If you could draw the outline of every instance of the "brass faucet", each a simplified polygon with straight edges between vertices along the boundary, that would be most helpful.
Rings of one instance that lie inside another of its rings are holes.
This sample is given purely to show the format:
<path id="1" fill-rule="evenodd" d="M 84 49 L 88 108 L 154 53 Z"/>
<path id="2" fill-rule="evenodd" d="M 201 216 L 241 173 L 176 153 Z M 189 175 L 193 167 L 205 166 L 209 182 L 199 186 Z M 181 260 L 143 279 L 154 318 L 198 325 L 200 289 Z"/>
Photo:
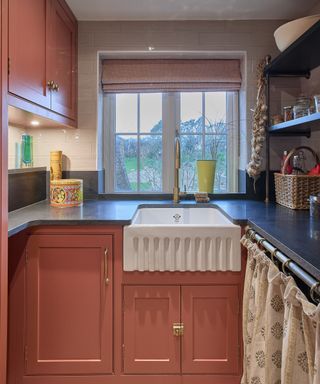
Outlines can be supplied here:
<path id="1" fill-rule="evenodd" d="M 180 152 L 180 141 L 179 137 L 175 137 L 175 153 L 174 172 L 174 179 L 173 198 L 173 202 L 175 203 L 179 203 L 180 199 L 179 177 L 179 170 L 181 165 Z"/>

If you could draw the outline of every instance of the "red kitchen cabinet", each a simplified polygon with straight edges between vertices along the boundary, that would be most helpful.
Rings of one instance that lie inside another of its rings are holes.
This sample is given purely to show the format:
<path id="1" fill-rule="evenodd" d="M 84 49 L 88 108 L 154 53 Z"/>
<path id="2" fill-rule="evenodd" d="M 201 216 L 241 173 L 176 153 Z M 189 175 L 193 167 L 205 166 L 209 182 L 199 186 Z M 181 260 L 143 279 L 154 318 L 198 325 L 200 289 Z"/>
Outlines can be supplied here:
<path id="1" fill-rule="evenodd" d="M 77 105 L 77 22 L 64 0 L 32 0 L 26 1 L 10 0 L 9 7 L 9 52 L 8 56 L 9 70 L 8 84 L 9 96 L 9 104 L 50 119 L 69 125 L 75 125 Z"/>
<path id="2" fill-rule="evenodd" d="M 56 226 L 32 227 L 9 239 L 9 313 L 8 384 L 22 383 L 27 384 L 164 384 L 239 384 L 241 380 L 242 345 L 241 340 L 241 300 L 244 270 L 238 272 L 123 272 L 123 228 L 119 226 L 92 226 Z"/>
<path id="3" fill-rule="evenodd" d="M 125 373 L 164 374 L 180 373 L 180 341 L 179 337 L 173 336 L 172 325 L 180 321 L 180 288 L 173 286 L 125 286 L 124 291 L 124 371 Z"/>
<path id="4" fill-rule="evenodd" d="M 67 375 L 112 373 L 113 367 L 113 329 L 112 320 L 113 298 L 112 287 L 113 283 L 112 260 L 113 256 L 112 235 L 75 235 L 31 235 L 26 250 L 26 334 L 25 357 L 25 375 Z"/>
<path id="5" fill-rule="evenodd" d="M 237 374 L 239 370 L 240 347 L 239 328 L 239 294 L 237 286 L 219 286 L 190 286 L 182 287 L 182 320 L 185 326 L 184 335 L 182 339 L 182 369 L 183 373 L 196 374 Z"/>
<path id="6" fill-rule="evenodd" d="M 0 93 L 0 102 L 1 106 L 0 115 L 0 208 L 0 297 L 0 384 L 7 383 L 6 377 L 7 369 L 7 319 L 8 315 L 7 311 L 8 305 L 8 254 L 7 250 L 8 244 L 8 175 L 8 134 L 7 111 L 7 24 L 8 0 L 2 0 L 0 4 Z"/>
<path id="7" fill-rule="evenodd" d="M 76 114 L 76 44 L 77 26 L 70 14 L 59 0 L 52 0 L 51 27 L 50 50 L 50 59 L 49 63 L 50 67 L 50 79 L 53 79 L 55 86 L 52 92 L 51 108 L 53 111 L 75 120 Z"/>
<path id="8" fill-rule="evenodd" d="M 237 286 L 212 285 L 211 286 L 124 286 L 124 372 L 138 374 L 168 374 L 173 373 L 207 375 L 235 375 L 239 373 L 240 348 L 239 327 L 239 292 Z M 172 328 L 175 324 L 180 326 L 181 335 L 175 335 Z"/>
<path id="9" fill-rule="evenodd" d="M 9 7 L 9 92 L 13 94 L 45 108 L 50 108 L 51 102 L 51 98 L 50 91 L 47 85 L 49 78 L 48 68 L 47 64 L 48 60 L 48 28 L 50 16 L 50 2 L 46 0 L 30 0 L 26 1 L 16 0 L 9 0 Z"/>

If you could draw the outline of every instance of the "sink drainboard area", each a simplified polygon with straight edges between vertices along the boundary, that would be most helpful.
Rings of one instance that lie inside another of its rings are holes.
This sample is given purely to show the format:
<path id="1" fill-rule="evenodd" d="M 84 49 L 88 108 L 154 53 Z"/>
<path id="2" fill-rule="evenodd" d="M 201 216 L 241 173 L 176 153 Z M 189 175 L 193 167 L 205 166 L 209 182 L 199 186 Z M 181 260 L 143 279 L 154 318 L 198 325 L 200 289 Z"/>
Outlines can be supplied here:
<path id="1" fill-rule="evenodd" d="M 240 227 L 232 223 L 220 212 L 214 208 L 143 208 L 138 210 L 131 225 L 124 227 L 124 260 L 123 265 L 124 271 L 203 271 L 240 271 L 241 267 L 240 240 Z"/>

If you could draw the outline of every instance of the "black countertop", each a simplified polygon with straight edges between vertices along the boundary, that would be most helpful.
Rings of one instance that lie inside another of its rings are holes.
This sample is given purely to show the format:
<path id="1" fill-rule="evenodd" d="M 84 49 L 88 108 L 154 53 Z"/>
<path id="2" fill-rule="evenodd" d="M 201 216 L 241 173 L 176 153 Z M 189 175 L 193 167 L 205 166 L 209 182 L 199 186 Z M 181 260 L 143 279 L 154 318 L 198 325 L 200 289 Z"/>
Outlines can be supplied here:
<path id="1" fill-rule="evenodd" d="M 320 220 L 310 219 L 308 211 L 294 211 L 272 203 L 267 204 L 263 202 L 246 200 L 216 200 L 206 204 L 197 204 L 192 201 L 183 201 L 177 205 L 181 207 L 192 206 L 203 208 L 214 206 L 224 213 L 234 224 L 244 225 L 248 224 L 261 235 L 317 279 L 320 280 Z M 91 200 L 84 203 L 83 207 L 61 209 L 53 208 L 45 201 L 9 213 L 9 237 L 31 226 L 46 225 L 105 225 L 109 224 L 126 225 L 130 223 L 138 207 L 147 206 L 177 206 L 166 200 L 162 201 L 130 200 Z"/>

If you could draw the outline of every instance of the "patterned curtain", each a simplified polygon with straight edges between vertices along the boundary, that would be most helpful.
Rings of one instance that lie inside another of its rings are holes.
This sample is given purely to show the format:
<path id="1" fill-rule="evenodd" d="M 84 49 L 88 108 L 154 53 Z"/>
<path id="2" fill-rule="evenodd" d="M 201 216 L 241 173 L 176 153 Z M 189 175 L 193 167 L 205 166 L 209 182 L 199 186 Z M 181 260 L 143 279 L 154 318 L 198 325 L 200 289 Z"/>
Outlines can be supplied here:
<path id="1" fill-rule="evenodd" d="M 248 250 L 248 255 L 244 288 L 243 309 L 243 324 L 244 358 L 242 384 L 320 384 L 320 305 L 317 307 L 309 302 L 296 285 L 293 278 L 282 273 L 257 245 L 243 236 L 242 243 Z"/>

